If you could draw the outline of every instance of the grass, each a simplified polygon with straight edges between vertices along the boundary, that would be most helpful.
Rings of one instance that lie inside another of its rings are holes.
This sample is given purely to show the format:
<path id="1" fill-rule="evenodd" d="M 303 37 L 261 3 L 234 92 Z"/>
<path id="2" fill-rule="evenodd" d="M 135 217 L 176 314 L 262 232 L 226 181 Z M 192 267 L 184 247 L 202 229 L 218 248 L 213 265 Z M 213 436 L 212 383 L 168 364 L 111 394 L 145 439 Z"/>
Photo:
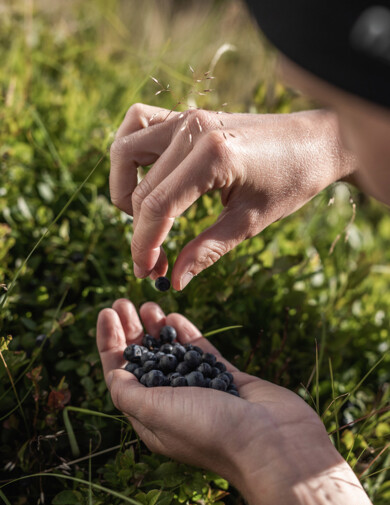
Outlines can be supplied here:
<path id="1" fill-rule="evenodd" d="M 223 52 L 214 69 L 213 93 L 190 95 L 190 104 L 217 110 L 226 102 L 229 111 L 287 112 L 301 109 L 311 104 L 276 80 L 269 52 L 237 1 L 218 2 L 148 2 L 140 9 L 135 1 L 96 0 L 90 4 L 76 0 L 65 3 L 22 0 L 3 3 L 0 19 L 0 191 L 0 345 L 2 360 L 0 364 L 0 500 L 7 504 L 42 503 L 112 504 L 135 500 L 141 504 L 198 503 L 241 503 L 238 493 L 216 475 L 150 453 L 114 409 L 106 389 L 95 344 L 95 327 L 98 311 L 122 296 L 131 298 L 137 306 L 148 300 L 155 300 L 167 311 L 180 311 L 196 323 L 237 367 L 296 391 L 318 410 L 334 443 L 356 472 L 375 505 L 384 505 L 390 499 L 389 464 L 390 413 L 389 409 L 390 219 L 388 210 L 341 183 L 328 189 L 294 215 L 272 225 L 259 236 L 245 242 L 192 282 L 183 293 L 157 293 L 151 281 L 134 279 L 129 251 L 132 231 L 128 217 L 110 205 L 107 182 L 109 166 L 107 149 L 128 106 L 138 101 L 174 108 L 186 108 L 183 100 L 193 88 L 192 66 L 198 76 L 207 71 L 219 49 L 228 43 L 236 49 Z M 170 265 L 184 244 L 212 222 L 220 207 L 217 195 L 206 195 L 176 222 L 166 244 Z M 47 335 L 46 343 L 37 348 L 34 340 L 39 333 Z M 149 76 L 174 91 L 155 94 L 160 88 Z"/>

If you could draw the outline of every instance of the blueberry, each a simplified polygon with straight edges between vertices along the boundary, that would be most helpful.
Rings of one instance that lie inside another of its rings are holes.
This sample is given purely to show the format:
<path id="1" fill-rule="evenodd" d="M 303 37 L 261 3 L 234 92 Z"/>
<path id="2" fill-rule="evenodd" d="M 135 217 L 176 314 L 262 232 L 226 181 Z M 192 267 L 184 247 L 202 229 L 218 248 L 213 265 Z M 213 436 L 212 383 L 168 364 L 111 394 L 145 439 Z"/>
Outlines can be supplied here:
<path id="1" fill-rule="evenodd" d="M 215 367 L 213 367 L 211 372 L 211 376 L 209 377 L 213 378 L 216 378 L 221 372 L 219 368 Z"/>
<path id="2" fill-rule="evenodd" d="M 161 351 L 159 351 L 155 353 L 155 356 L 157 359 L 158 360 L 165 355 L 165 353 Z"/>
<path id="3" fill-rule="evenodd" d="M 217 361 L 216 357 L 212 353 L 206 352 L 202 354 L 202 361 L 209 364 L 210 366 L 214 367 Z"/>
<path id="4" fill-rule="evenodd" d="M 162 372 L 166 374 L 171 372 L 175 370 L 177 366 L 177 360 L 175 356 L 171 354 L 165 354 L 159 361 L 159 368 Z"/>
<path id="5" fill-rule="evenodd" d="M 145 384 L 147 387 L 151 387 L 162 386 L 165 382 L 166 377 L 164 375 L 160 370 L 152 370 L 146 374 Z"/>
<path id="6" fill-rule="evenodd" d="M 201 355 L 202 355 L 204 351 L 200 347 L 193 345 L 192 350 L 194 350 L 200 354 Z"/>
<path id="7" fill-rule="evenodd" d="M 193 386 L 204 387 L 205 381 L 202 373 L 198 371 L 193 371 L 188 374 L 187 374 L 185 378 L 187 379 L 188 386 Z"/>
<path id="8" fill-rule="evenodd" d="M 125 370 L 132 373 L 138 368 L 139 368 L 139 364 L 135 363 L 133 363 L 130 362 L 125 366 Z"/>
<path id="9" fill-rule="evenodd" d="M 221 372 L 225 372 L 226 370 L 226 366 L 222 363 L 217 361 L 214 366 L 220 370 Z"/>
<path id="10" fill-rule="evenodd" d="M 213 389 L 224 391 L 228 390 L 227 389 L 227 386 L 225 382 L 221 379 L 217 378 L 215 378 L 211 380 L 209 387 Z"/>
<path id="11" fill-rule="evenodd" d="M 171 354 L 172 354 L 176 357 L 179 362 L 182 361 L 186 352 L 186 350 L 181 344 L 177 343 L 176 342 L 173 346 L 173 348 Z"/>
<path id="12" fill-rule="evenodd" d="M 198 352 L 194 350 L 190 350 L 185 353 L 184 358 L 184 362 L 187 362 L 189 366 L 193 369 L 194 369 L 200 365 L 201 361 L 201 356 Z"/>
<path id="13" fill-rule="evenodd" d="M 176 368 L 176 371 L 182 375 L 185 375 L 191 371 L 191 367 L 189 366 L 188 362 L 184 361 L 180 363 L 179 363 Z"/>
<path id="14" fill-rule="evenodd" d="M 158 342 L 155 338 L 148 334 L 145 334 L 143 337 L 142 341 L 143 347 L 144 345 L 147 349 L 152 350 L 156 349 L 159 347 L 159 343 Z"/>
<path id="15" fill-rule="evenodd" d="M 230 372 L 226 371 L 222 373 L 229 378 L 229 384 L 233 383 L 234 378 L 232 374 Z"/>
<path id="16" fill-rule="evenodd" d="M 147 361 L 153 361 L 157 362 L 158 360 L 158 359 L 153 352 L 149 351 L 144 353 L 143 353 L 140 359 L 140 361 L 142 365 Z"/>
<path id="17" fill-rule="evenodd" d="M 169 373 L 167 377 L 171 381 L 176 378 L 179 377 L 181 377 L 181 374 L 177 372 L 172 372 L 170 373 Z"/>
<path id="18" fill-rule="evenodd" d="M 49 339 L 46 334 L 41 334 L 37 336 L 35 341 L 37 346 L 41 346 L 43 343 L 43 347 L 45 350 L 48 346 L 49 348 Z"/>
<path id="19" fill-rule="evenodd" d="M 134 344 L 130 344 L 132 345 L 127 346 L 124 351 L 124 358 L 129 361 L 136 362 L 140 362 L 140 360 L 145 348 L 142 346 Z"/>
<path id="20" fill-rule="evenodd" d="M 205 383 L 204 387 L 208 387 L 206 388 L 210 387 L 210 385 L 211 379 L 209 377 L 205 377 Z"/>
<path id="21" fill-rule="evenodd" d="M 225 381 L 226 385 L 229 386 L 233 378 L 233 376 L 228 372 L 223 372 L 218 375 L 217 378 L 222 380 Z"/>
<path id="22" fill-rule="evenodd" d="M 143 365 L 143 367 L 142 367 L 145 373 L 146 373 L 152 370 L 157 368 L 158 365 L 156 360 L 147 360 Z"/>
<path id="23" fill-rule="evenodd" d="M 160 352 L 166 353 L 167 354 L 171 354 L 173 349 L 173 348 L 172 344 L 168 343 L 164 343 L 160 348 Z"/>
<path id="24" fill-rule="evenodd" d="M 170 282 L 168 278 L 164 277 L 158 277 L 155 282 L 155 286 L 157 290 L 161 291 L 165 291 L 169 290 L 170 286 Z"/>
<path id="25" fill-rule="evenodd" d="M 233 383 L 232 382 L 229 386 L 229 389 L 234 389 L 232 390 L 238 391 L 237 386 Z"/>
<path id="26" fill-rule="evenodd" d="M 181 387 L 188 386 L 188 383 L 186 377 L 181 376 L 177 376 L 179 377 L 175 377 L 172 381 L 171 379 L 171 386 L 174 387 Z"/>
<path id="27" fill-rule="evenodd" d="M 136 377 L 139 381 L 141 378 L 145 373 L 142 367 L 139 367 L 137 368 L 132 372 Z"/>
<path id="28" fill-rule="evenodd" d="M 207 363 L 203 362 L 198 366 L 197 370 L 203 374 L 205 378 L 206 377 L 211 377 L 212 373 L 212 367 Z"/>
<path id="29" fill-rule="evenodd" d="M 162 327 L 160 331 L 160 340 L 163 344 L 167 343 L 172 344 L 173 342 L 177 337 L 177 333 L 175 329 L 171 326 L 166 326 Z"/>
<path id="30" fill-rule="evenodd" d="M 140 380 L 140 382 L 142 385 L 146 386 L 146 381 L 148 374 L 146 373 L 144 374 L 143 374 Z"/>
<path id="31" fill-rule="evenodd" d="M 227 390 L 227 394 L 228 393 L 235 396 L 240 397 L 239 392 L 235 390 L 230 388 Z"/>

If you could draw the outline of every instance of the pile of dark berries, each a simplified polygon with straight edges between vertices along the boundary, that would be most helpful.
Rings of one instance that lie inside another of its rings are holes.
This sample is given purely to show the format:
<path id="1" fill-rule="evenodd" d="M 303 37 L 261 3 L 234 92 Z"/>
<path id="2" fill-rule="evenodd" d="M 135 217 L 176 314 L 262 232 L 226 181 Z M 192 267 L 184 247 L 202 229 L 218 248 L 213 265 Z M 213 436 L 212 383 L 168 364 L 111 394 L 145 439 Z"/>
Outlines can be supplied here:
<path id="1" fill-rule="evenodd" d="M 124 368 L 135 375 L 141 384 L 147 387 L 168 386 L 176 387 L 187 386 L 195 386 L 220 390 L 239 397 L 238 389 L 233 382 L 233 375 L 227 371 L 225 365 L 217 360 L 213 354 L 205 352 L 199 347 L 191 344 L 183 345 L 176 341 L 177 331 L 171 326 L 164 326 L 160 331 L 159 341 L 149 334 L 145 334 L 142 340 L 142 345 L 132 344 L 126 347 L 124 351 L 124 357 L 129 363 Z"/>

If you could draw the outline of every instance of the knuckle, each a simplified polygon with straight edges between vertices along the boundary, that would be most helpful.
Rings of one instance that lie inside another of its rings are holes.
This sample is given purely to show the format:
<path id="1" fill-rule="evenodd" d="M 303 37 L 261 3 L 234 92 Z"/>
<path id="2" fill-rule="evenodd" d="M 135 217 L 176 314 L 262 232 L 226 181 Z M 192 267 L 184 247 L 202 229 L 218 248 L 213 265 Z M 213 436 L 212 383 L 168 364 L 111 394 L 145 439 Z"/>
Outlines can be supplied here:
<path id="1" fill-rule="evenodd" d="M 115 139 L 113 143 L 111 144 L 110 149 L 110 157 L 111 161 L 115 161 L 123 155 L 123 151 L 128 149 L 128 145 L 129 141 L 127 137 L 120 137 L 116 139 Z"/>
<path id="2" fill-rule="evenodd" d="M 219 130 L 214 130 L 207 133 L 203 140 L 206 151 L 210 154 L 213 159 L 217 158 L 218 159 L 222 159 L 226 158 L 227 154 L 227 144 L 226 139 L 223 132 Z"/>
<path id="3" fill-rule="evenodd" d="M 192 134 L 200 134 L 211 129 L 215 127 L 213 119 L 210 113 L 202 109 L 190 109 L 183 113 L 183 115 L 179 116 L 180 120 L 177 126 L 181 129 L 183 129 L 183 125 L 189 129 Z"/>
<path id="4" fill-rule="evenodd" d="M 143 112 L 143 105 L 140 103 L 133 103 L 129 108 L 126 113 L 126 119 L 137 118 L 141 117 Z"/>
<path id="5" fill-rule="evenodd" d="M 140 266 L 143 264 L 143 260 L 145 255 L 145 247 L 140 244 L 137 239 L 133 237 L 132 241 L 131 242 L 131 253 L 133 258 L 136 263 Z"/>
<path id="6" fill-rule="evenodd" d="M 161 217 L 164 213 L 163 203 L 161 199 L 156 195 L 152 192 L 153 193 L 149 193 L 147 197 L 143 199 L 141 206 L 141 213 L 143 213 L 150 219 L 157 219 Z"/>
<path id="7" fill-rule="evenodd" d="M 208 241 L 207 245 L 198 249 L 196 256 L 193 257 L 192 264 L 195 266 L 194 271 L 198 272 L 212 265 L 217 262 L 220 258 L 228 252 L 228 248 L 221 242 L 217 241 Z"/>
<path id="8" fill-rule="evenodd" d="M 144 179 L 137 185 L 133 192 L 132 197 L 132 203 L 134 208 L 138 208 L 141 207 L 142 203 L 147 196 L 150 192 L 150 188 L 148 184 Z"/>

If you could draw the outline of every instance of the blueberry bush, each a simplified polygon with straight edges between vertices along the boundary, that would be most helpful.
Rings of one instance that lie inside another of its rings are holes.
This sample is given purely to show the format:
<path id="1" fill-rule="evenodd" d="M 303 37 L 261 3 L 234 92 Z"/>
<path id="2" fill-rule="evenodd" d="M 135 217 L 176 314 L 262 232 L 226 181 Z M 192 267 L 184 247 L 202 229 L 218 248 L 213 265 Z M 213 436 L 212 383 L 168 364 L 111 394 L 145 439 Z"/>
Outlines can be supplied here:
<path id="1" fill-rule="evenodd" d="M 7 0 L 0 5 L 0 355 L 0 501 L 10 504 L 50 503 L 54 505 L 139 503 L 143 505 L 191 503 L 214 504 L 244 503 L 238 492 L 219 476 L 149 452 L 113 405 L 105 385 L 95 342 L 95 327 L 98 311 L 109 306 L 119 297 L 128 297 L 138 306 L 149 299 L 158 302 L 166 312 L 180 311 L 193 321 L 236 367 L 289 388 L 304 397 L 321 416 L 335 445 L 354 469 L 375 505 L 389 503 L 390 373 L 389 335 L 390 321 L 390 217 L 388 209 L 343 183 L 330 187 L 294 215 L 274 224 L 252 240 L 246 241 L 192 281 L 182 293 L 157 290 L 151 280 L 138 280 L 133 276 L 130 252 L 132 220 L 111 205 L 108 188 L 108 148 L 128 106 L 138 101 L 181 110 L 193 105 L 217 110 L 284 113 L 315 105 L 282 85 L 274 74 L 272 53 L 249 20 L 243 5 L 234 0 L 144 2 L 111 0 L 59 2 Z M 213 221 L 222 207 L 217 194 L 207 194 L 176 221 L 165 245 L 170 265 L 184 245 Z M 200 94 L 195 80 L 211 70 L 213 92 Z"/>

